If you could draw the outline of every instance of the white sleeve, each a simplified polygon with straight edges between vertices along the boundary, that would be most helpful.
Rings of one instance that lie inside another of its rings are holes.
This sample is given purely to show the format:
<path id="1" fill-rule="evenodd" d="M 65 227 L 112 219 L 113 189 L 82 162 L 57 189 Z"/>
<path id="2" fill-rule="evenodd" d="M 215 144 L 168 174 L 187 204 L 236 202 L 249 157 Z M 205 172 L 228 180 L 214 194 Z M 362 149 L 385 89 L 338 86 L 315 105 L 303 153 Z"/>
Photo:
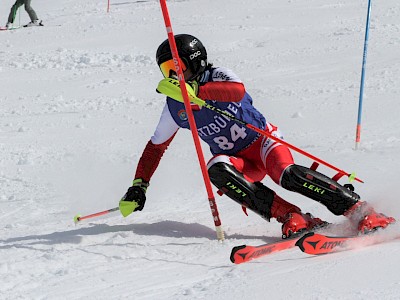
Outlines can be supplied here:
<path id="1" fill-rule="evenodd" d="M 241 79 L 231 70 L 227 68 L 221 67 L 216 67 L 213 71 L 211 77 L 212 75 L 212 81 L 217 82 L 224 81 L 228 81 L 233 82 L 242 83 Z"/>
<path id="2" fill-rule="evenodd" d="M 151 138 L 151 142 L 156 145 L 164 143 L 166 141 L 174 135 L 179 128 L 179 127 L 176 123 L 172 117 L 167 105 L 166 103 L 165 105 L 161 115 L 159 122 L 153 135 Z"/>

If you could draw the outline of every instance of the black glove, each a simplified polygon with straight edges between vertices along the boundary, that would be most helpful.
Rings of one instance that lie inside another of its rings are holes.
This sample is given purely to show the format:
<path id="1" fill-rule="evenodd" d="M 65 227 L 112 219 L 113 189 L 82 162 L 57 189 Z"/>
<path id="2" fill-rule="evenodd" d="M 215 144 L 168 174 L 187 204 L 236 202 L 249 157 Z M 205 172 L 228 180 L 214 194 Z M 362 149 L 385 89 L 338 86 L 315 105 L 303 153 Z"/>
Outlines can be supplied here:
<path id="1" fill-rule="evenodd" d="M 141 211 L 144 207 L 144 206 L 146 199 L 145 192 L 141 187 L 135 186 L 133 186 L 129 188 L 127 192 L 123 198 L 123 201 L 137 202 L 138 206 L 135 210 L 137 210 Z"/>
<path id="2" fill-rule="evenodd" d="M 149 185 L 148 183 L 139 178 L 134 180 L 133 184 L 122 198 L 119 203 L 119 207 L 122 214 L 125 217 L 135 211 L 141 211 L 144 207 L 146 199 L 146 195 L 145 194 Z"/>

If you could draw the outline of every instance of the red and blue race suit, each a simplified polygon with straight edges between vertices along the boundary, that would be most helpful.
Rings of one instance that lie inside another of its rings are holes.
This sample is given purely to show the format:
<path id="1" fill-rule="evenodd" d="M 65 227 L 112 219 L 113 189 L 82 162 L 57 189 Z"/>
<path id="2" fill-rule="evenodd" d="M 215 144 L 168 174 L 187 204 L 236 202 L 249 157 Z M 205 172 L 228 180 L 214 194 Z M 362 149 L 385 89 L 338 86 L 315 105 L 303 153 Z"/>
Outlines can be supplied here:
<path id="1" fill-rule="evenodd" d="M 293 163 L 293 159 L 287 147 L 275 142 L 228 118 L 209 109 L 193 106 L 193 113 L 196 123 L 199 137 L 209 145 L 211 152 L 214 156 L 209 163 L 209 166 L 222 159 L 231 163 L 251 181 L 260 181 L 268 174 L 276 183 L 280 184 L 280 177 L 285 168 Z M 259 128 L 264 129 L 277 136 L 283 138 L 277 127 L 267 122 L 262 114 L 254 107 L 252 98 L 245 90 L 243 83 L 231 70 L 219 67 L 209 67 L 203 74 L 200 80 L 199 97 L 214 106 L 229 113 L 242 120 Z M 184 104 L 168 97 L 158 125 L 153 135 L 147 145 L 140 160 L 136 171 L 135 178 L 140 178 L 148 182 L 156 169 L 163 154 L 172 140 L 179 128 L 190 128 Z"/>

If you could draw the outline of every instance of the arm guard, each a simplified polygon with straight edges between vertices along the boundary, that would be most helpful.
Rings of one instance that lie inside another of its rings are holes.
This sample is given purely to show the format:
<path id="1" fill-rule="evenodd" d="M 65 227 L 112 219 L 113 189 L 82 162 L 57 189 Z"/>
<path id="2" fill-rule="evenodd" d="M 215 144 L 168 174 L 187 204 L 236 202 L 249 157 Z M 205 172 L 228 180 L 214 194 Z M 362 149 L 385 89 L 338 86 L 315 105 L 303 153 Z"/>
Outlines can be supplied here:
<path id="1" fill-rule="evenodd" d="M 138 164 L 135 175 L 135 178 L 142 178 L 144 182 L 149 182 L 152 176 L 157 168 L 162 157 L 175 135 L 175 134 L 162 144 L 153 144 L 150 140 L 147 144 L 143 152 Z"/>
<path id="2" fill-rule="evenodd" d="M 214 100 L 222 102 L 239 102 L 244 97 L 245 93 L 245 89 L 243 83 L 223 81 L 225 82 L 209 82 L 199 87 L 198 96 L 199 98 L 204 99 Z"/>

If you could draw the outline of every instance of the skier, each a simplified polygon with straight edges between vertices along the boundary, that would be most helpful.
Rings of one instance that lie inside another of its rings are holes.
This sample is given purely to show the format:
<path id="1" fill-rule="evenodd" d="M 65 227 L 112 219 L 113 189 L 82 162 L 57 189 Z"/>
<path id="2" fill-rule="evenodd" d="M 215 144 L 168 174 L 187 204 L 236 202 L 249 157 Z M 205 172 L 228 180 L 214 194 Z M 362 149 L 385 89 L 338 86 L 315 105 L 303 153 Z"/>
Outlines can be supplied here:
<path id="1" fill-rule="evenodd" d="M 198 129 L 199 137 L 208 144 L 213 155 L 207 166 L 211 182 L 223 193 L 244 207 L 251 210 L 267 220 L 274 218 L 282 224 L 282 237 L 287 238 L 327 224 L 319 218 L 314 217 L 308 213 L 303 213 L 300 208 L 284 200 L 260 181 L 267 175 L 277 184 L 288 190 L 296 192 L 319 202 L 335 215 L 345 215 L 357 224 L 359 232 L 368 232 L 395 222 L 394 218 L 375 212 L 371 206 L 360 200 L 360 196 L 354 192 L 350 186 L 342 186 L 336 181 L 312 169 L 295 164 L 292 155 L 287 147 L 255 132 L 209 109 L 203 109 L 192 104 L 193 113 Z M 252 98 L 246 91 L 242 81 L 231 70 L 221 67 L 215 67 L 207 61 L 207 52 L 201 41 L 192 35 L 182 34 L 175 36 L 185 80 L 190 84 L 198 97 L 248 123 L 267 131 L 275 137 L 284 138 L 278 128 L 267 121 L 261 113 L 254 107 Z M 124 217 L 135 211 L 142 211 L 146 200 L 146 193 L 150 180 L 166 150 L 179 128 L 190 128 L 183 103 L 167 97 L 158 126 L 144 150 L 137 167 L 133 184 L 119 202 L 119 208 Z M 175 67 L 167 39 L 157 48 L 156 59 L 164 78 L 176 77 Z"/>
<path id="2" fill-rule="evenodd" d="M 29 16 L 31 20 L 28 24 L 23 27 L 39 26 L 43 26 L 42 21 L 39 21 L 39 20 L 36 13 L 31 6 L 31 0 L 17 0 L 12 7 L 10 12 L 6 26 L 7 30 L 8 28 L 9 30 L 14 22 L 16 14 L 17 11 L 20 6 L 25 5 L 25 9 Z"/>

